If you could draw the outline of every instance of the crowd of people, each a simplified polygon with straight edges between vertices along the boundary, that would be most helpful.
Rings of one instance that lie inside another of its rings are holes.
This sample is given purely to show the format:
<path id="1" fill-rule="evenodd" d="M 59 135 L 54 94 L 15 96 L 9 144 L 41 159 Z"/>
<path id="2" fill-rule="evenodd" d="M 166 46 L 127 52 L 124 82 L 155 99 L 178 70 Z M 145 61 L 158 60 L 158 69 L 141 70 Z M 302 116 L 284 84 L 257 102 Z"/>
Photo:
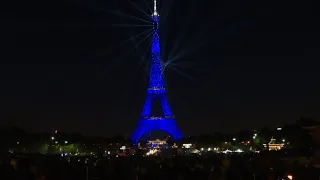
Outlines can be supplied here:
<path id="1" fill-rule="evenodd" d="M 296 162 L 286 162 L 275 156 L 267 154 L 235 154 L 233 155 L 215 154 L 203 156 L 174 156 L 171 158 L 164 158 L 160 156 L 154 157 L 133 156 L 121 157 L 67 157 L 43 155 L 36 155 L 20 156 L 6 155 L 1 158 L 0 164 L 1 168 L 0 179 L 7 180 L 90 180 L 196 180 L 267 180 L 290 179 L 292 176 L 294 180 L 319 180 L 320 176 L 320 170 L 306 164 L 302 165 Z"/>

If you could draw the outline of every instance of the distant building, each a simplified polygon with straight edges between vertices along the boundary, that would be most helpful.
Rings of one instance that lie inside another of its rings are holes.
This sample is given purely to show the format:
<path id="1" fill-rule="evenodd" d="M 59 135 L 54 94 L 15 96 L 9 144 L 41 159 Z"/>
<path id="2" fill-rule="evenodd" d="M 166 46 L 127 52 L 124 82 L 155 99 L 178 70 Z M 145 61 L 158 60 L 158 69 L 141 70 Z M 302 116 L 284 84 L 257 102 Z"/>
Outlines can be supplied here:
<path id="1" fill-rule="evenodd" d="M 269 151 L 280 150 L 284 147 L 284 143 L 276 143 L 276 139 L 272 138 L 271 138 L 270 142 L 267 144 L 263 144 L 264 148 L 268 149 L 266 148 L 268 148 Z"/>

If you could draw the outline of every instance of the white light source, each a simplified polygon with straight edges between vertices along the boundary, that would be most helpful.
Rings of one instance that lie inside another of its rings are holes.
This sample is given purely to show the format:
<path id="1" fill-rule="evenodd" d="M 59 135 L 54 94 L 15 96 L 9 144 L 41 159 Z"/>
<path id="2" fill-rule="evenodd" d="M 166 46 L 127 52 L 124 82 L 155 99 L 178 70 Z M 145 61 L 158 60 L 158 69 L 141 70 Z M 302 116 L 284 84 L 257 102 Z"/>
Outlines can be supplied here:
<path id="1" fill-rule="evenodd" d="M 256 132 L 253 136 L 253 139 L 255 139 L 257 135 Z"/>
<path id="2" fill-rule="evenodd" d="M 192 144 L 183 144 L 182 147 L 185 148 L 191 148 L 192 146 Z"/>
<path id="3" fill-rule="evenodd" d="M 153 16 L 158 16 L 159 14 L 157 12 L 157 2 L 158 1 L 154 0 L 154 7 Z"/>
<path id="4" fill-rule="evenodd" d="M 238 149 L 234 152 L 241 153 L 244 151 L 240 149 Z"/>

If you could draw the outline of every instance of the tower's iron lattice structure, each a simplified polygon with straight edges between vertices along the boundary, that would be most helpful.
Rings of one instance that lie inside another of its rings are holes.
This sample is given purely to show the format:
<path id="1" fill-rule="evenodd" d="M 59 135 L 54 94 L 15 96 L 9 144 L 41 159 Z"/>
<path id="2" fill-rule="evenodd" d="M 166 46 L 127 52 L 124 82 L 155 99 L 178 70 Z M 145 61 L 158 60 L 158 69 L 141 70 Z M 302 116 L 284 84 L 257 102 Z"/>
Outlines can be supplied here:
<path id="1" fill-rule="evenodd" d="M 153 27 L 153 35 L 151 51 L 151 62 L 149 82 L 146 100 L 137 126 L 132 136 L 132 142 L 137 143 L 143 135 L 152 131 L 158 130 L 167 132 L 176 140 L 182 138 L 182 134 L 178 128 L 170 107 L 167 100 L 166 94 L 166 90 L 164 86 L 164 82 L 162 74 L 162 64 L 160 52 L 159 33 L 159 15 L 157 11 L 157 4 L 156 0 L 154 0 L 154 10 L 152 15 Z M 159 117 L 153 116 L 151 115 L 152 103 L 155 100 L 159 100 L 162 108 L 163 115 Z"/>

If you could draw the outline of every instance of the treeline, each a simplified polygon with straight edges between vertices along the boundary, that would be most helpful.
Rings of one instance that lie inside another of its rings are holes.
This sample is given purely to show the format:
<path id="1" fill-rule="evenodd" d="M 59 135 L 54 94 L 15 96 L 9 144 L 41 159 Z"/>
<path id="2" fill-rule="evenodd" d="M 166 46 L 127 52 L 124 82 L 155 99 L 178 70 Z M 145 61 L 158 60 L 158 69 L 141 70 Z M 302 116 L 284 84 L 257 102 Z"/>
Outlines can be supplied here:
<path id="1" fill-rule="evenodd" d="M 254 140 L 261 144 L 269 142 L 272 137 L 279 140 L 283 139 L 290 142 L 292 147 L 309 147 L 312 140 L 310 133 L 307 127 L 311 127 L 319 125 L 319 122 L 315 120 L 305 118 L 301 118 L 294 124 L 271 128 L 265 127 L 253 130 L 245 130 L 232 134 L 227 134 L 216 132 L 212 132 L 211 134 L 207 134 L 196 136 L 189 136 L 175 143 L 184 143 L 207 144 L 219 144 L 223 142 L 232 142 L 237 143 Z M 30 148 L 38 146 L 41 144 L 62 144 L 66 142 L 69 144 L 87 144 L 88 147 L 92 146 L 103 145 L 104 147 L 116 144 L 131 144 L 130 139 L 121 135 L 116 135 L 112 137 L 86 137 L 79 133 L 68 133 L 57 131 L 41 133 L 29 133 L 18 127 L 11 127 L 9 128 L 4 128 L 0 129 L 0 147 L 6 148 L 9 147 L 17 147 Z"/>

